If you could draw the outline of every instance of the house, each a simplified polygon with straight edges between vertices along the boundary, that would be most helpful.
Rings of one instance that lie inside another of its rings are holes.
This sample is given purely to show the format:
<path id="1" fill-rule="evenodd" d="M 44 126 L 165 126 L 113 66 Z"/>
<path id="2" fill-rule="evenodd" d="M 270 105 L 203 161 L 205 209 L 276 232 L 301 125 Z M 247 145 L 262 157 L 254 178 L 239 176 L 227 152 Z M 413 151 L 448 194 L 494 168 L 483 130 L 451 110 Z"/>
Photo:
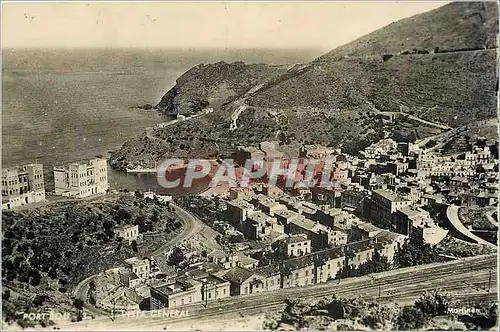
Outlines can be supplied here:
<path id="1" fill-rule="evenodd" d="M 407 236 L 401 234 L 395 233 L 385 230 L 384 230 L 376 234 L 374 238 L 377 245 L 376 247 L 381 255 L 386 257 L 389 263 L 392 263 L 395 255 L 398 249 L 403 245 L 407 238 Z"/>
<path id="2" fill-rule="evenodd" d="M 238 254 L 237 255 L 237 265 L 244 268 L 249 269 L 253 269 L 257 267 L 259 263 L 259 261 L 258 260 L 240 253 Z"/>
<path id="3" fill-rule="evenodd" d="M 363 204 L 363 199 L 367 196 L 365 192 L 353 190 L 346 190 L 341 192 L 340 198 L 341 202 L 341 208 L 347 208 L 345 207 L 351 208 L 355 210 L 362 210 Z"/>
<path id="4" fill-rule="evenodd" d="M 225 212 L 227 220 L 235 227 L 239 227 L 243 221 L 247 219 L 248 215 L 255 212 L 254 206 L 248 202 L 244 200 L 240 199 L 235 199 L 237 200 L 228 201 L 226 205 L 227 207 Z"/>
<path id="5" fill-rule="evenodd" d="M 28 204 L 45 201 L 45 193 L 43 169 L 43 164 L 28 164 L 26 165 L 2 169 L 2 210 L 7 210 Z"/>
<path id="6" fill-rule="evenodd" d="M 218 276 L 199 268 L 195 268 L 185 272 L 186 276 L 186 280 L 192 279 L 202 284 L 201 291 L 202 293 L 201 300 L 206 302 L 207 301 L 222 299 L 230 296 L 230 283 L 226 280 Z"/>
<path id="7" fill-rule="evenodd" d="M 265 290 L 268 291 L 276 290 L 281 288 L 281 274 L 279 265 L 273 265 L 269 265 L 261 267 L 255 269 L 255 272 L 259 275 L 263 277 L 263 281 Z"/>
<path id="8" fill-rule="evenodd" d="M 120 280 L 122 284 L 129 288 L 133 288 L 137 286 L 141 283 L 141 279 L 133 272 L 129 271 L 125 271 L 121 273 L 120 274 Z"/>
<path id="9" fill-rule="evenodd" d="M 236 255 L 233 255 L 225 252 L 221 250 L 216 249 L 206 255 L 210 262 L 211 262 L 222 265 L 225 269 L 229 269 L 235 266 L 237 266 L 237 263 L 238 259 Z"/>
<path id="10" fill-rule="evenodd" d="M 311 240 L 306 237 L 305 235 L 301 234 L 292 235 L 282 240 L 276 241 L 275 245 L 280 256 L 284 258 L 302 256 L 307 254 L 311 252 Z"/>
<path id="11" fill-rule="evenodd" d="M 373 258 L 373 255 L 375 250 L 374 245 L 372 239 L 355 242 L 349 244 L 344 247 L 346 260 L 346 265 L 357 269 L 360 265 L 365 263 Z"/>
<path id="12" fill-rule="evenodd" d="M 148 259 L 144 259 L 142 260 L 135 257 L 131 257 L 133 258 L 126 259 L 125 262 L 130 271 L 131 271 L 141 278 L 146 279 L 150 274 L 150 263 Z"/>
<path id="13" fill-rule="evenodd" d="M 137 240 L 139 233 L 139 226 L 137 225 L 122 225 L 120 226 L 115 228 L 115 231 L 116 237 L 120 237 L 126 240 L 130 241 Z"/>
<path id="14" fill-rule="evenodd" d="M 269 236 L 273 227 L 273 223 L 276 223 L 276 220 L 263 213 L 264 212 L 259 212 L 261 211 L 250 214 L 243 224 L 243 232 L 246 238 L 253 240 L 258 240 L 263 238 Z"/>
<path id="15" fill-rule="evenodd" d="M 253 190 L 247 187 L 242 187 L 244 188 L 239 187 L 235 188 L 233 187 L 229 189 L 229 200 L 236 200 L 234 199 L 244 200 L 251 199 L 254 194 Z"/>
<path id="16" fill-rule="evenodd" d="M 109 188 L 109 185 L 107 173 L 107 163 L 106 159 L 98 158 L 88 160 L 78 161 L 67 164 L 54 167 L 54 172 L 55 194 L 61 196 L 81 198 L 101 194 L 105 194 Z"/>
<path id="17" fill-rule="evenodd" d="M 352 226 L 350 236 L 353 241 L 357 241 L 372 238 L 377 234 L 383 230 L 380 228 L 370 223 L 366 222 L 367 223 L 362 223 Z"/>
<path id="18" fill-rule="evenodd" d="M 402 207 L 398 209 L 394 215 L 393 220 L 393 228 L 396 232 L 404 235 L 409 236 L 413 228 L 424 228 L 434 226 L 434 223 L 430 216 L 429 212 L 421 208 Z"/>
<path id="19" fill-rule="evenodd" d="M 165 308 L 174 308 L 202 301 L 202 283 L 191 279 L 179 279 L 160 286 L 150 287 L 150 310 L 157 310 Z"/>
<path id="20" fill-rule="evenodd" d="M 281 272 L 282 280 L 282 288 L 286 288 L 309 285 L 310 284 L 314 284 L 316 282 L 315 277 L 315 272 L 314 259 L 313 255 L 308 255 L 299 257 L 286 260 L 282 262 Z"/>
<path id="21" fill-rule="evenodd" d="M 345 256 L 342 248 L 335 248 L 333 249 L 328 249 L 317 253 L 313 253 L 313 255 L 316 254 L 316 283 L 320 283 L 325 282 L 336 277 L 340 271 L 344 268 L 345 262 Z"/>
<path id="22" fill-rule="evenodd" d="M 234 267 L 222 277 L 230 282 L 230 296 L 239 295 L 243 295 L 261 292 L 265 290 L 264 283 L 264 277 L 259 275 L 254 272 L 242 267 Z"/>
<path id="23" fill-rule="evenodd" d="M 259 210 L 266 214 L 270 216 L 274 216 L 276 212 L 282 211 L 287 209 L 286 206 L 277 202 L 273 199 L 271 197 L 267 196 L 260 194 L 262 195 L 255 196 L 252 200 L 252 202 L 256 205 Z"/>

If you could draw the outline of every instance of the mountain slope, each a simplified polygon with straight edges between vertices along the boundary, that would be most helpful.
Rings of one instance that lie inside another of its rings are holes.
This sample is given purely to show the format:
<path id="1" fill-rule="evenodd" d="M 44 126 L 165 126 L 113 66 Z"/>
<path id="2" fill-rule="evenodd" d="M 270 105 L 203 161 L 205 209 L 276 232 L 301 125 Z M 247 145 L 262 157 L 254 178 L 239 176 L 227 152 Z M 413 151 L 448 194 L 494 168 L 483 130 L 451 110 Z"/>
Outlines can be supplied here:
<path id="1" fill-rule="evenodd" d="M 493 48 L 498 46 L 496 35 L 498 31 L 498 6 L 496 2 L 455 2 L 428 12 L 416 15 L 393 23 L 364 36 L 354 41 L 339 47 L 320 57 L 317 61 L 329 61 L 347 56 L 360 56 L 386 54 L 395 54 L 406 51 L 418 50 L 431 52 L 436 50 L 441 51 L 447 51 L 473 49 Z"/>
<path id="2" fill-rule="evenodd" d="M 410 141 L 439 133 L 431 124 L 402 117 L 395 123 L 387 124 L 380 111 L 402 111 L 425 120 L 455 127 L 471 122 L 490 118 L 496 116 L 498 83 L 497 72 L 497 52 L 498 8 L 497 3 L 461 2 L 449 4 L 435 10 L 404 19 L 335 49 L 308 64 L 284 66 L 248 65 L 242 63 L 203 65 L 195 67 L 180 77 L 177 83 L 162 99 L 156 108 L 171 114 L 193 114 L 207 106 L 215 109 L 211 114 L 155 130 L 151 137 L 147 135 L 128 142 L 112 156 L 112 163 L 119 168 L 157 161 L 170 156 L 183 157 L 204 157 L 230 153 L 236 145 L 253 145 L 263 140 L 276 139 L 286 145 L 295 146 L 314 143 L 335 146 L 353 153 L 386 135 Z"/>
<path id="3" fill-rule="evenodd" d="M 186 115 L 196 114 L 209 105 L 212 107 L 219 107 L 223 104 L 236 98 L 249 90 L 255 85 L 269 77 L 272 77 L 285 71 L 281 66 L 270 66 L 262 64 L 247 65 L 242 62 L 237 62 L 229 64 L 224 62 L 218 62 L 218 63 L 206 65 L 201 64 L 191 69 L 178 78 L 174 87 L 165 94 L 156 106 L 156 108 L 168 114 L 175 115 L 179 114 Z"/>

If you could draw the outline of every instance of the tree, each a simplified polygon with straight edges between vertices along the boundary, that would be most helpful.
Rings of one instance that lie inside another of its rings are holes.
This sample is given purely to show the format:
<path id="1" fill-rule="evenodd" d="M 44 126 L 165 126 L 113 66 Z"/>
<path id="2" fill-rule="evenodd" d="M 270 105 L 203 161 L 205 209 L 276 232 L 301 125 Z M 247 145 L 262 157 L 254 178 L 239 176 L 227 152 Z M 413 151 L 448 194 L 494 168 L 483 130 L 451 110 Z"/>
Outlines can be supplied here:
<path id="1" fill-rule="evenodd" d="M 137 253 L 138 252 L 137 243 L 134 239 L 131 243 L 132 250 Z"/>
<path id="2" fill-rule="evenodd" d="M 417 232 L 411 232 L 409 238 L 401 247 L 396 253 L 394 259 L 395 264 L 399 267 L 408 267 L 436 262 L 440 261 L 439 254 L 435 247 L 429 244 L 423 242 L 421 238 Z"/>
<path id="3" fill-rule="evenodd" d="M 421 329 L 425 322 L 425 318 L 423 312 L 418 308 L 411 305 L 403 307 L 401 311 L 396 319 L 395 325 L 395 329 L 400 330 L 414 330 Z"/>
<path id="4" fill-rule="evenodd" d="M 77 298 L 73 300 L 73 305 L 77 310 L 77 321 L 81 321 L 83 317 L 83 313 L 84 303 L 82 299 Z"/>
<path id="5" fill-rule="evenodd" d="M 415 308 L 421 310 L 425 317 L 433 317 L 446 314 L 453 303 L 452 296 L 448 292 L 438 289 L 433 289 L 435 290 L 425 292 L 415 303 Z"/>
<path id="6" fill-rule="evenodd" d="M 381 272 L 386 271 L 390 269 L 390 264 L 388 261 L 387 257 L 383 256 L 382 257 L 376 249 L 371 259 L 368 261 L 362 264 L 358 267 L 358 275 L 364 275 L 368 274 Z"/>
<path id="7" fill-rule="evenodd" d="M 174 247 L 168 259 L 168 264 L 172 266 L 178 266 L 184 259 L 184 255 L 182 251 L 179 247 Z"/>
<path id="8" fill-rule="evenodd" d="M 10 297 L 10 294 L 11 296 L 10 290 L 7 289 L 3 294 L 2 298 L 3 300 L 8 301 Z"/>

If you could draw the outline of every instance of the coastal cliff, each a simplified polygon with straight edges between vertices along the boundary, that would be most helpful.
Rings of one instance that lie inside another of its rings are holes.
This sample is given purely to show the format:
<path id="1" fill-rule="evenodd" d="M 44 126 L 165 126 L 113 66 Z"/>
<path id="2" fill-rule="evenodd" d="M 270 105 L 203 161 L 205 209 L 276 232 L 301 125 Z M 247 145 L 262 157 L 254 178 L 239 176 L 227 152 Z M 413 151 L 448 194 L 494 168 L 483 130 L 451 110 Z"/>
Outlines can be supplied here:
<path id="1" fill-rule="evenodd" d="M 176 85 L 165 94 L 156 106 L 157 109 L 169 115 L 176 115 L 178 114 L 188 116 L 199 113 L 203 109 L 210 105 L 210 107 L 218 107 L 237 98 L 249 90 L 257 84 L 284 71 L 283 66 L 273 66 L 262 64 L 257 64 L 247 65 L 242 62 L 227 63 L 222 61 L 214 64 L 201 64 L 192 68 L 177 79 Z"/>
<path id="2" fill-rule="evenodd" d="M 155 108 L 168 114 L 193 115 L 208 107 L 214 109 L 212 113 L 154 130 L 151 135 L 142 135 L 125 143 L 120 150 L 112 154 L 111 163 L 117 168 L 145 166 L 168 157 L 211 157 L 230 154 L 237 145 L 252 145 L 264 140 L 279 140 L 282 145 L 294 148 L 303 144 L 320 144 L 343 148 L 345 152 L 355 153 L 386 135 L 402 140 L 411 141 L 440 133 L 440 127 L 457 127 L 496 116 L 498 80 L 497 75 L 497 53 L 498 7 L 496 3 L 450 3 L 435 10 L 398 21 L 345 45 L 339 47 L 307 64 L 283 66 L 251 65 L 238 62 L 230 64 L 222 62 L 194 67 L 181 76 L 174 87 L 165 94 Z M 382 112 L 402 112 L 406 115 L 393 122 L 386 121 Z"/>

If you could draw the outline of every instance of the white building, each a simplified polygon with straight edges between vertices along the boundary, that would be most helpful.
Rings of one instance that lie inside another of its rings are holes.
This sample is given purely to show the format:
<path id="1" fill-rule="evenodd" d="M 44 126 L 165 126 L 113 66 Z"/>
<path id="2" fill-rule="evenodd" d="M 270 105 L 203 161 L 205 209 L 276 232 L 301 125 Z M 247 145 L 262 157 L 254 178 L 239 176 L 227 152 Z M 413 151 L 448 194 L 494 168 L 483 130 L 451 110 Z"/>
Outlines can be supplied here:
<path id="1" fill-rule="evenodd" d="M 60 166 L 54 166 L 55 195 L 80 198 L 100 194 L 105 194 L 109 187 L 107 172 L 107 163 L 105 159 L 96 158 L 96 159 L 75 162 Z"/>
<path id="2" fill-rule="evenodd" d="M 43 168 L 43 164 L 30 164 L 26 165 L 8 168 L 2 170 L 2 208 L 7 210 L 16 207 L 37 202 L 41 202 L 45 201 L 45 194 Z"/>
<path id="3" fill-rule="evenodd" d="M 150 263 L 148 259 L 141 260 L 136 257 L 131 257 L 133 258 L 126 259 L 125 262 L 127 265 L 130 271 L 136 274 L 139 278 L 146 279 L 149 275 L 151 271 L 150 267 Z"/>
<path id="4" fill-rule="evenodd" d="M 137 225 L 122 225 L 116 228 L 115 229 L 115 233 L 117 237 L 120 237 L 126 240 L 130 241 L 137 240 L 139 233 L 139 226 Z"/>

